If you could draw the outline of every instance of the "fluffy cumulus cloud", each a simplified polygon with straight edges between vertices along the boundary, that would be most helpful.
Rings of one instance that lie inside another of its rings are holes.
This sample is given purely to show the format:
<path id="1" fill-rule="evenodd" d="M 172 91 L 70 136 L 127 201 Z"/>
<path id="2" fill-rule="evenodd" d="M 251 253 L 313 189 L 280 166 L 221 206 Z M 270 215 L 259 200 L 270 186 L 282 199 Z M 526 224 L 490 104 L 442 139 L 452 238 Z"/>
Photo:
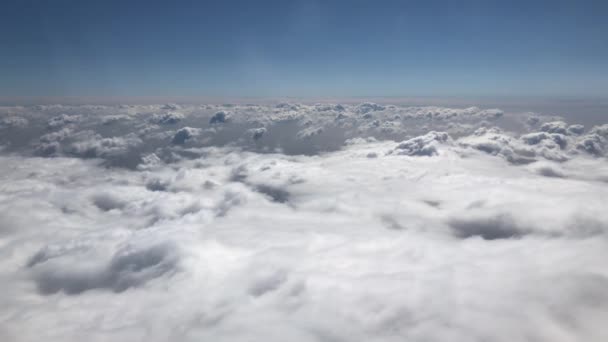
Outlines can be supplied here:
<path id="1" fill-rule="evenodd" d="M 0 341 L 551 341 L 607 341 L 608 312 L 608 214 L 605 205 L 608 194 L 608 125 L 587 127 L 550 116 L 505 114 L 498 109 L 423 107 L 406 107 L 369 103 L 359 105 L 282 103 L 273 105 L 165 105 L 0 107 Z"/>
<path id="2" fill-rule="evenodd" d="M 436 155 L 438 150 L 437 145 L 442 143 L 446 143 L 449 139 L 449 135 L 444 132 L 436 132 L 432 131 L 427 134 L 410 139 L 403 142 L 396 146 L 395 152 L 398 154 L 420 156 L 429 156 Z"/>

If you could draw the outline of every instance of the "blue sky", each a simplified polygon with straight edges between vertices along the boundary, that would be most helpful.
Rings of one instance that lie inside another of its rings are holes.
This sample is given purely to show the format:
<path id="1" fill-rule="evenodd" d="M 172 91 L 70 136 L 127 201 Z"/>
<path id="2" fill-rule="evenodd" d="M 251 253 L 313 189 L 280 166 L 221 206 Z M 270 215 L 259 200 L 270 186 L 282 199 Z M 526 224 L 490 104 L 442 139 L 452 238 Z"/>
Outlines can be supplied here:
<path id="1" fill-rule="evenodd" d="M 608 1 L 215 1 L 24 1 L 4 1 L 0 16 L 0 96 L 388 96 L 604 96 L 608 87 Z"/>

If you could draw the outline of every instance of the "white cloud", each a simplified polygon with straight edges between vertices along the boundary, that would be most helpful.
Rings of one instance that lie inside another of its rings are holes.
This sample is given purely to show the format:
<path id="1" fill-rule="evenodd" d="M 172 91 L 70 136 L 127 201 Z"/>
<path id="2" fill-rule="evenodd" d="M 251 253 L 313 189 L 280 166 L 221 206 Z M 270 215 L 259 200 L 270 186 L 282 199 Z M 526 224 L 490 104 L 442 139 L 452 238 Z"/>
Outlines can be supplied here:
<path id="1" fill-rule="evenodd" d="M 210 122 L 224 106 L 56 106 L 14 109 L 6 113 L 28 119 L 27 128 L 9 128 L 30 136 L 5 135 L 2 142 L 17 149 L 0 153 L 0 339 L 10 341 L 133 341 L 288 341 L 517 341 L 605 341 L 608 337 L 604 326 L 608 316 L 608 215 L 604 206 L 608 196 L 607 125 L 588 129 L 540 116 L 521 133 L 498 127 L 506 117 L 499 109 L 420 107 L 280 104 L 276 106 L 231 106 L 228 120 Z M 180 120 L 158 124 L 167 111 L 180 111 Z"/>
<path id="2" fill-rule="evenodd" d="M 183 127 L 176 132 L 172 139 L 172 143 L 177 144 L 182 144 L 186 143 L 186 141 L 200 134 L 201 130 L 196 128 L 188 127 Z"/>
<path id="3" fill-rule="evenodd" d="M 229 119 L 230 115 L 225 111 L 218 111 L 212 116 L 209 122 L 211 124 L 219 124 L 224 123 Z"/>
<path id="4" fill-rule="evenodd" d="M 22 117 L 16 116 L 9 116 L 1 119 L 0 120 L 0 129 L 21 128 L 26 127 L 29 123 L 27 119 Z"/>
<path id="5" fill-rule="evenodd" d="M 159 114 L 155 114 L 152 119 L 154 123 L 160 124 L 163 125 L 168 125 L 175 124 L 182 120 L 184 117 L 182 114 L 173 112 L 167 112 L 165 113 Z"/>
<path id="6" fill-rule="evenodd" d="M 122 137 L 109 137 L 105 138 L 91 131 L 81 131 L 69 137 L 74 140 L 67 148 L 67 153 L 87 157 L 109 157 L 126 154 L 131 148 L 138 146 L 142 144 L 142 140 L 132 133 L 129 134 Z"/>
<path id="7" fill-rule="evenodd" d="M 53 129 L 58 128 L 60 128 L 66 125 L 75 123 L 79 121 L 80 120 L 80 116 L 76 115 L 72 115 L 62 114 L 61 115 L 53 117 L 52 118 L 48 120 L 47 124 L 49 128 Z"/>
<path id="8" fill-rule="evenodd" d="M 414 156 L 429 156 L 436 155 L 438 150 L 438 144 L 449 142 L 450 138 L 448 134 L 444 132 L 436 132 L 432 131 L 425 135 L 416 137 L 403 142 L 396 146 L 394 151 L 398 154 Z"/>
<path id="9" fill-rule="evenodd" d="M 264 127 L 259 127 L 261 128 L 254 128 L 249 130 L 249 131 L 251 134 L 251 138 L 254 140 L 258 140 L 262 138 L 267 131 L 268 130 Z"/>

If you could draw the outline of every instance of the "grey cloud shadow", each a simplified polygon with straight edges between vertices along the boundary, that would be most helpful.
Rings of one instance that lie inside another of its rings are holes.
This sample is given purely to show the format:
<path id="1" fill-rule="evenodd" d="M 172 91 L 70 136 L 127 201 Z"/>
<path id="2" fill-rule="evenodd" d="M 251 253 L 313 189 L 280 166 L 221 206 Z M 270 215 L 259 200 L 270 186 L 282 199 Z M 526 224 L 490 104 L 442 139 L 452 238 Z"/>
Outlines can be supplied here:
<path id="1" fill-rule="evenodd" d="M 254 189 L 258 192 L 263 194 L 270 198 L 273 202 L 280 203 L 288 203 L 291 195 L 288 191 L 280 187 L 273 186 L 265 184 L 259 184 L 254 186 Z"/>
<path id="2" fill-rule="evenodd" d="M 44 270 L 37 272 L 34 278 L 40 293 L 44 295 L 50 295 L 61 291 L 69 295 L 76 295 L 92 289 L 104 289 L 119 293 L 133 287 L 141 286 L 151 280 L 162 276 L 176 269 L 179 258 L 174 245 L 165 243 L 138 250 L 128 250 L 116 253 L 107 266 L 100 269 L 79 270 L 67 269 L 57 269 L 47 264 Z"/>
<path id="3" fill-rule="evenodd" d="M 498 214 L 497 215 L 481 216 L 476 216 L 453 218 L 448 221 L 448 224 L 452 230 L 455 236 L 465 239 L 478 236 L 486 240 L 509 239 L 520 238 L 531 233 L 529 229 L 519 226 L 509 214 Z"/>

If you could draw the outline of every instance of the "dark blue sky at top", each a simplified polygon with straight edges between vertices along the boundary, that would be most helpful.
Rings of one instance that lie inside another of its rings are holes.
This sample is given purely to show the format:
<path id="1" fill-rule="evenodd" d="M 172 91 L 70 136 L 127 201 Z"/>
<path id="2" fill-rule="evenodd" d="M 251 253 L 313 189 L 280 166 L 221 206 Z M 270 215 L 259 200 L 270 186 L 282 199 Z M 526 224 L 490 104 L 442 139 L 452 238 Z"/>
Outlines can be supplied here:
<path id="1" fill-rule="evenodd" d="M 243 1 L 24 1 L 2 1 L 0 13 L 0 96 L 411 96 L 603 96 L 608 88 L 608 1 Z"/>

